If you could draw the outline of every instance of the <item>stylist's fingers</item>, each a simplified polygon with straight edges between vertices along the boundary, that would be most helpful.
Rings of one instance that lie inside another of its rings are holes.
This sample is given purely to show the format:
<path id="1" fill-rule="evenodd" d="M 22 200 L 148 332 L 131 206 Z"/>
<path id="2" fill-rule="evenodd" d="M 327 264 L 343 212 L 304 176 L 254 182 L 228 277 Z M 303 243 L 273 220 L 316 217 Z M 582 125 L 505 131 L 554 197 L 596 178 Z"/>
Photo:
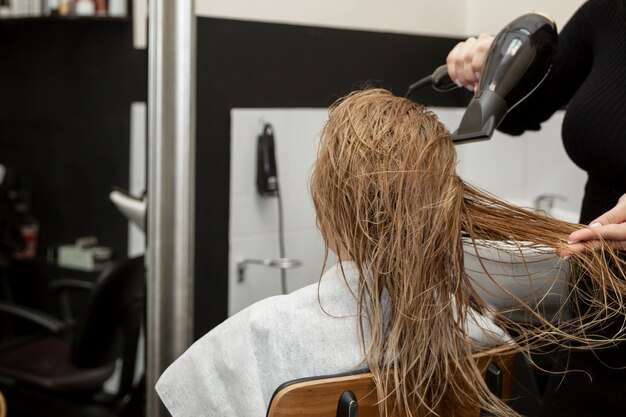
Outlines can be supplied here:
<path id="1" fill-rule="evenodd" d="M 584 252 L 588 250 L 595 250 L 599 249 L 603 246 L 602 239 L 611 247 L 618 250 L 626 250 L 626 223 L 620 224 L 611 224 L 603 226 L 598 226 L 581 229 L 570 234 L 567 248 L 559 249 L 556 253 L 561 257 L 567 257 L 573 253 Z"/>
<path id="2" fill-rule="evenodd" d="M 475 50 L 477 39 L 472 37 L 464 41 L 457 44 L 449 54 L 446 60 L 449 75 L 452 80 L 460 86 L 473 86 L 477 81 L 474 70 L 472 68 L 472 62 L 476 49 Z"/>
<path id="3" fill-rule="evenodd" d="M 457 44 L 450 52 L 446 60 L 447 69 L 451 79 L 460 86 L 467 86 L 471 91 L 477 83 L 482 73 L 487 56 L 494 39 L 491 35 L 481 34 L 477 38 L 471 37 L 465 41 Z"/>
<path id="4" fill-rule="evenodd" d="M 556 254 L 562 258 L 567 258 L 574 253 L 580 253 L 584 252 L 588 250 L 595 250 L 600 248 L 601 242 L 596 240 L 597 241 L 591 241 L 586 244 L 580 243 L 569 244 L 567 247 L 568 248 L 558 249 Z"/>
<path id="5" fill-rule="evenodd" d="M 560 257 L 564 257 L 575 252 L 582 252 L 589 249 L 599 249 L 602 245 L 601 240 L 605 241 L 613 248 L 620 250 L 626 250 L 626 193 L 618 201 L 616 206 L 591 222 L 589 227 L 572 232 L 568 237 L 568 248 L 557 251 Z"/>
<path id="6" fill-rule="evenodd" d="M 621 242 L 626 241 L 626 224 L 623 223 L 619 224 L 610 224 L 603 226 L 598 226 L 581 229 L 570 234 L 569 238 L 569 242 L 575 243 L 592 240 L 597 240 L 600 236 L 603 240 Z"/>
<path id="7" fill-rule="evenodd" d="M 465 43 L 463 58 L 461 63 L 462 67 L 462 82 L 460 77 L 459 79 L 468 89 L 473 90 L 474 85 L 477 81 L 475 74 L 476 74 L 472 67 L 473 58 L 474 58 L 476 51 L 477 42 L 476 38 L 470 37 Z M 459 69 L 457 66 L 457 74 L 459 73 Z"/>
<path id="8" fill-rule="evenodd" d="M 623 230 L 626 233 L 626 227 L 621 224 L 626 222 L 626 193 L 618 200 L 618 204 L 610 210 L 599 217 L 590 222 L 590 227 L 576 231 L 570 234 L 567 241 L 575 242 L 593 239 L 599 234 L 606 239 L 610 239 L 603 235 L 606 233 L 612 234 L 614 240 L 626 240 L 626 235 L 624 237 L 616 236 L 615 233 L 622 233 Z M 617 224 L 621 227 L 618 228 L 605 228 L 608 226 Z"/>
<path id="9" fill-rule="evenodd" d="M 622 223 L 626 221 L 626 194 L 619 198 L 617 205 L 610 210 L 594 220 L 589 224 L 593 225 L 597 224 L 604 225 L 619 223 Z"/>
<path id="10" fill-rule="evenodd" d="M 494 38 L 492 36 L 485 34 L 480 34 L 475 45 L 475 52 L 471 64 L 472 70 L 474 74 L 476 79 L 479 80 L 483 70 L 487 57 L 489 51 Z"/>
<path id="11" fill-rule="evenodd" d="M 557 250 L 557 255 L 562 258 L 566 258 L 570 256 L 575 253 L 580 253 L 585 252 L 591 250 L 597 250 L 602 248 L 604 246 L 600 240 L 590 240 L 583 243 L 582 242 L 570 244 L 565 248 Z M 608 244 L 608 246 L 617 250 L 626 250 L 626 241 L 622 240 L 606 240 L 606 244 Z"/>
<path id="12" fill-rule="evenodd" d="M 469 53 L 468 50 L 472 42 L 472 38 L 470 38 L 465 41 L 459 44 L 454 64 L 455 66 L 456 79 L 454 81 L 460 86 L 464 86 L 468 84 L 468 82 L 465 78 L 465 63 L 466 55 Z"/>
<path id="13" fill-rule="evenodd" d="M 457 60 L 461 51 L 463 42 L 460 42 L 451 50 L 446 59 L 446 63 L 449 75 L 451 79 L 456 83 L 458 79 L 457 72 Z"/>

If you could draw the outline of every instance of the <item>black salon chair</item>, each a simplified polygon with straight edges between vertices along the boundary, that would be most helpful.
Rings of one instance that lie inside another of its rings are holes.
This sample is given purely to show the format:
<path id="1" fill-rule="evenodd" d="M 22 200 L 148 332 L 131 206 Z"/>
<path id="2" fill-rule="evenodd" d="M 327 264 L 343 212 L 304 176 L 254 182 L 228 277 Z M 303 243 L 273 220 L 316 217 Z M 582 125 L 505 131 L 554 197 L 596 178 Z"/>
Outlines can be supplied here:
<path id="1" fill-rule="evenodd" d="M 0 388 L 11 407 L 11 414 L 16 416 L 79 417 L 108 417 L 121 415 L 129 402 L 134 389 L 138 342 L 145 314 L 145 278 L 144 257 L 137 257 L 116 263 L 104 270 L 94 283 L 76 280 L 59 280 L 52 284 L 63 300 L 72 291 L 87 292 L 89 300 L 84 316 L 75 323 L 70 311 L 65 303 L 62 309 L 64 318 L 60 319 L 41 312 L 8 303 L 0 303 L 0 314 L 18 317 L 40 325 L 45 333 L 23 337 L 0 344 Z M 117 393 L 109 394 L 103 391 L 103 384 L 113 373 L 119 359 L 121 359 L 120 385 Z"/>

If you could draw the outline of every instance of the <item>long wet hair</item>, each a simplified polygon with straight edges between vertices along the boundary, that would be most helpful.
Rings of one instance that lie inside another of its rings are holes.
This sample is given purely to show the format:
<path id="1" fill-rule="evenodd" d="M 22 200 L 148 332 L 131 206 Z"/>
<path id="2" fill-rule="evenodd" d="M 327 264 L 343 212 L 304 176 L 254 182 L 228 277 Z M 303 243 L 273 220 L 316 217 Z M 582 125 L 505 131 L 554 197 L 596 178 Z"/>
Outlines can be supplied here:
<path id="1" fill-rule="evenodd" d="M 517 415 L 488 390 L 477 363 L 477 356 L 512 351 L 528 351 L 537 346 L 556 345 L 585 349 L 613 343 L 621 335 L 599 336 L 591 331 L 623 315 L 619 294 L 626 293 L 622 279 L 622 262 L 606 244 L 599 250 L 572 254 L 570 261 L 572 271 L 570 300 L 581 307 L 570 320 L 557 323 L 545 320 L 536 308 L 517 299 L 519 306 L 534 318 L 532 326 L 518 324 L 502 314 L 492 312 L 474 290 L 464 268 L 464 244 L 502 249 L 493 242 L 506 241 L 509 251 L 531 250 L 552 252 L 566 248 L 567 235 L 581 227 L 513 206 L 467 184 L 456 173 L 456 153 L 448 131 L 433 113 L 420 105 L 381 89 L 354 92 L 339 100 L 331 107 L 328 120 L 322 132 L 318 155 L 311 178 L 311 189 L 319 228 L 326 242 L 340 257 L 354 262 L 360 274 L 359 299 L 359 331 L 367 364 L 374 376 L 380 399 L 395 399 L 381 402 L 383 416 L 393 411 L 401 416 L 459 416 L 460 410 L 481 407 L 496 416 Z M 493 316 L 498 323 L 513 339 L 482 350 L 472 343 L 464 324 L 469 318 L 471 309 Z"/>

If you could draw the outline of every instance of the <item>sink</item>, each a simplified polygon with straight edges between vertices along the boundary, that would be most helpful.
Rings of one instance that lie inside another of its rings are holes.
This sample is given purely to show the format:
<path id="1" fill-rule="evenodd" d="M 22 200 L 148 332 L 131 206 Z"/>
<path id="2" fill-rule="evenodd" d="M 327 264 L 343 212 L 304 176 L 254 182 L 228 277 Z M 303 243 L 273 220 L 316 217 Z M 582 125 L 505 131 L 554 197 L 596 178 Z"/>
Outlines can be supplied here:
<path id="1" fill-rule="evenodd" d="M 465 269 L 469 276 L 472 285 L 479 295 L 494 311 L 509 312 L 514 319 L 528 322 L 527 314 L 518 309 L 519 303 L 516 297 L 529 305 L 548 319 L 557 318 L 565 318 L 565 309 L 561 308 L 565 303 L 568 292 L 569 263 L 556 256 L 553 249 L 530 247 L 521 249 L 511 243 L 491 241 L 478 241 L 475 247 L 469 239 L 464 239 L 464 254 Z"/>
<path id="2" fill-rule="evenodd" d="M 575 212 L 555 207 L 550 210 L 548 214 L 555 218 L 569 222 L 579 224 L 579 214 Z"/>

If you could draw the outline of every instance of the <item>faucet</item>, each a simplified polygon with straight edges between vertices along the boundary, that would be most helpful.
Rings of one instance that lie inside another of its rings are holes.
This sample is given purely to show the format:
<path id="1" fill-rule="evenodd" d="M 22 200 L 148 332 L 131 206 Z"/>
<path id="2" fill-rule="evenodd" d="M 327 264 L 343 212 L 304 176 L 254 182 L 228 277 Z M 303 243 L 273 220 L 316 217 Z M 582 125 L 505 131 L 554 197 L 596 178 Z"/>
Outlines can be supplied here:
<path id="1" fill-rule="evenodd" d="M 568 199 L 565 196 L 557 194 L 551 193 L 544 193 L 546 194 L 541 194 L 534 199 L 534 208 L 538 210 L 542 210 L 548 214 L 551 214 L 552 209 L 554 208 L 555 202 L 557 200 L 565 202 Z"/>
<path id="2" fill-rule="evenodd" d="M 238 283 L 244 282 L 245 271 L 248 265 L 252 264 L 255 265 L 261 265 L 267 267 L 282 269 L 290 269 L 302 266 L 302 262 L 299 260 L 287 258 L 278 258 L 274 259 L 242 259 L 237 262 Z"/>

